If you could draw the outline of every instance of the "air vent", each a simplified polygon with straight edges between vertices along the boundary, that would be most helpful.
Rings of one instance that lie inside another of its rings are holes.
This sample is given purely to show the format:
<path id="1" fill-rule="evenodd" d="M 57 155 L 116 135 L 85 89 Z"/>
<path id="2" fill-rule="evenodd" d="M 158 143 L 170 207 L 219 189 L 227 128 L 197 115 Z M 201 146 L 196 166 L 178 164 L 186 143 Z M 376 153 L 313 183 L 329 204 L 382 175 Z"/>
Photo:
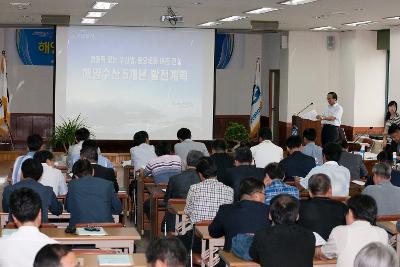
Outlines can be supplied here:
<path id="1" fill-rule="evenodd" d="M 70 16 L 68 15 L 42 15 L 41 18 L 41 23 L 44 25 L 69 25 L 70 23 Z"/>

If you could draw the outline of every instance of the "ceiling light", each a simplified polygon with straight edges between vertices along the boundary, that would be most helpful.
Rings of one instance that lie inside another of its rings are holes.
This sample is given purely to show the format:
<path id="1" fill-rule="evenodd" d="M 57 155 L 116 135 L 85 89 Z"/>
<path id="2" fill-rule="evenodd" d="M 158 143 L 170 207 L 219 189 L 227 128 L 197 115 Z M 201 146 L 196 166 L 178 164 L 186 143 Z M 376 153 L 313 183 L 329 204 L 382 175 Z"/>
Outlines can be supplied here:
<path id="1" fill-rule="evenodd" d="M 107 13 L 105 12 L 88 12 L 86 16 L 88 18 L 98 18 L 102 17 Z"/>
<path id="2" fill-rule="evenodd" d="M 333 30 L 337 30 L 337 28 L 330 26 L 325 26 L 321 27 L 311 28 L 311 30 L 318 31 L 326 31 Z"/>
<path id="3" fill-rule="evenodd" d="M 92 7 L 92 9 L 107 10 L 111 9 L 115 6 L 119 4 L 116 2 L 95 2 Z"/>
<path id="4" fill-rule="evenodd" d="M 400 16 L 395 16 L 393 17 L 387 17 L 383 19 L 392 20 L 400 20 Z"/>
<path id="5" fill-rule="evenodd" d="M 358 21 L 360 22 L 355 22 L 343 24 L 343 25 L 350 26 L 354 27 L 364 25 L 376 23 L 377 22 L 369 21 Z"/>
<path id="6" fill-rule="evenodd" d="M 92 18 L 82 18 L 82 19 L 81 23 L 84 24 L 94 24 L 96 23 L 98 19 Z"/>
<path id="7" fill-rule="evenodd" d="M 300 5 L 309 3 L 317 1 L 318 0 L 290 0 L 282 2 L 278 3 L 280 4 L 287 5 Z"/>
<path id="8" fill-rule="evenodd" d="M 240 20 L 248 17 L 242 16 L 229 16 L 231 17 L 224 18 L 218 21 L 225 22 L 230 22 Z"/>
<path id="9" fill-rule="evenodd" d="M 245 12 L 245 13 L 250 14 L 261 14 L 270 12 L 275 11 L 280 9 L 277 8 L 264 7 L 257 9 Z"/>
<path id="10" fill-rule="evenodd" d="M 214 26 L 222 24 L 221 22 L 208 22 L 201 24 L 197 25 L 197 26 L 208 27 Z"/>
<path id="11" fill-rule="evenodd" d="M 29 2 L 10 2 L 9 4 L 13 6 L 29 6 L 32 4 Z"/>

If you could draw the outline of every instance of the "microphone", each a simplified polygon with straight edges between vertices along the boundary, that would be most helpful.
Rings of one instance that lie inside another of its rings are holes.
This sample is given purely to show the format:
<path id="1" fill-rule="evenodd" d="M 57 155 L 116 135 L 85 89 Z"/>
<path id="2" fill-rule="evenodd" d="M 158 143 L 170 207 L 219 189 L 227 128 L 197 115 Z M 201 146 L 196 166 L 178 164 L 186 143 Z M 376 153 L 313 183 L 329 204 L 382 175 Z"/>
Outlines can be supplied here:
<path id="1" fill-rule="evenodd" d="M 296 115 L 297 116 L 304 111 L 309 107 L 313 105 L 314 104 L 312 101 L 311 103 L 306 106 L 306 107 L 299 111 Z"/>

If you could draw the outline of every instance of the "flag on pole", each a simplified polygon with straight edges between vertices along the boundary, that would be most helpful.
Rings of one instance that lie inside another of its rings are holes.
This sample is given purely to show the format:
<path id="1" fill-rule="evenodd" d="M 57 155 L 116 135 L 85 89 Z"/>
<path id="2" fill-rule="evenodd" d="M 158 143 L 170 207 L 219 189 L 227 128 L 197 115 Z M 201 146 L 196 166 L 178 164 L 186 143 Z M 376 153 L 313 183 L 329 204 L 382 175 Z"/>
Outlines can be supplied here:
<path id="1" fill-rule="evenodd" d="M 257 137 L 260 127 L 261 110 L 262 106 L 261 96 L 260 79 L 261 74 L 260 67 L 260 60 L 258 57 L 256 64 L 256 70 L 255 75 L 254 84 L 252 92 L 251 108 L 250 117 L 250 137 L 252 138 Z"/>
<path id="2" fill-rule="evenodd" d="M 0 92 L 1 96 L 0 103 L 0 136 L 3 137 L 8 137 L 9 133 L 10 120 L 9 103 L 8 93 L 7 76 L 7 69 L 6 62 L 5 51 L 3 51 L 1 56 L 0 57 Z"/>

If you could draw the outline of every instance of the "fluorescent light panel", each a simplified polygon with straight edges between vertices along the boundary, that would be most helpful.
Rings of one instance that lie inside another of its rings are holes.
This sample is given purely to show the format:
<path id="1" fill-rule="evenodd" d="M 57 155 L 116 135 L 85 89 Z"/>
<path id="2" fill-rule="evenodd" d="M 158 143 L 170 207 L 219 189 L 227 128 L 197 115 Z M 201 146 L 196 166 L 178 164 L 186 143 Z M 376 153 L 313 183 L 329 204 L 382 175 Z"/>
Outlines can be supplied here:
<path id="1" fill-rule="evenodd" d="M 245 12 L 245 13 L 250 14 L 261 14 L 270 12 L 275 11 L 280 9 L 277 8 L 264 7 L 257 9 Z"/>
<path id="2" fill-rule="evenodd" d="M 102 17 L 107 13 L 105 12 L 97 12 L 89 11 L 86 16 L 88 18 L 98 18 Z"/>
<path id="3" fill-rule="evenodd" d="M 377 22 L 369 21 L 358 21 L 360 22 L 357 22 L 347 23 L 343 25 L 354 27 L 364 25 L 375 23 Z"/>
<path id="4" fill-rule="evenodd" d="M 218 22 L 205 22 L 207 23 L 200 24 L 197 26 L 208 27 L 219 25 L 223 23 Z"/>
<path id="5" fill-rule="evenodd" d="M 96 23 L 98 19 L 92 18 L 82 18 L 82 19 L 81 23 L 84 24 L 94 24 Z"/>
<path id="6" fill-rule="evenodd" d="M 119 4 L 116 2 L 95 2 L 92 7 L 92 9 L 103 10 L 107 10 L 111 9 L 115 6 Z"/>
<path id="7" fill-rule="evenodd" d="M 311 28 L 311 30 L 318 31 L 326 31 L 333 30 L 337 30 L 337 28 L 330 26 L 323 26 L 321 27 Z"/>
<path id="8" fill-rule="evenodd" d="M 393 17 L 387 17 L 383 19 L 392 20 L 400 20 L 400 16 L 395 16 Z"/>
<path id="9" fill-rule="evenodd" d="M 318 0 L 290 0 L 282 2 L 278 3 L 280 4 L 287 5 L 300 5 L 309 3 L 317 1 Z"/>
<path id="10" fill-rule="evenodd" d="M 9 4 L 13 6 L 29 6 L 32 4 L 29 2 L 10 2 Z"/>
<path id="11" fill-rule="evenodd" d="M 246 18 L 245 16 L 229 16 L 231 17 L 224 18 L 218 21 L 225 22 L 231 22 L 239 20 Z"/>

